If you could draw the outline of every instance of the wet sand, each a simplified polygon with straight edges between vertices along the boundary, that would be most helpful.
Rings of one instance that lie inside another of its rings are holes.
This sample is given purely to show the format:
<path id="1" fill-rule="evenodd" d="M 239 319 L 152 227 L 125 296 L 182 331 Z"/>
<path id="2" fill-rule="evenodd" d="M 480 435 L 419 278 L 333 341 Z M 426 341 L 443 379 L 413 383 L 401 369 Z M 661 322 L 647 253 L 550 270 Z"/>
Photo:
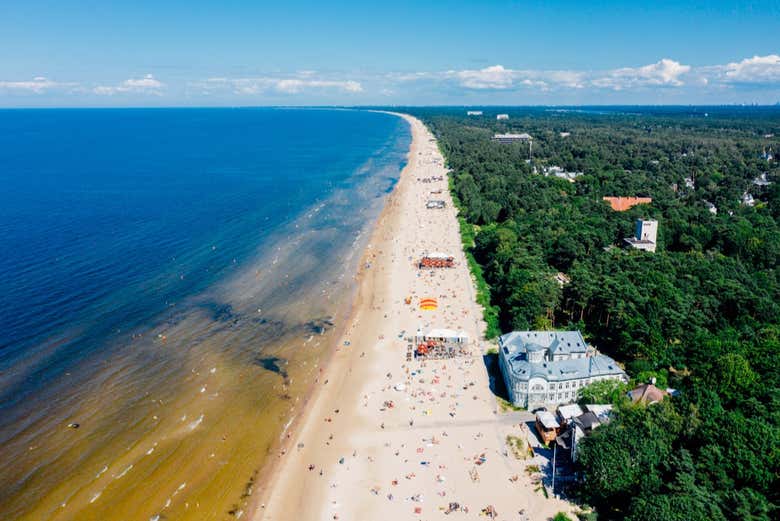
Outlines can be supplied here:
<path id="1" fill-rule="evenodd" d="M 353 315 L 335 353 L 316 383 L 317 387 L 301 418 L 291 425 L 288 438 L 275 455 L 275 463 L 251 503 L 253 520 L 302 520 L 439 519 L 452 501 L 459 504 L 458 518 L 479 519 L 481 509 L 492 504 L 502 519 L 547 519 L 560 511 L 571 512 L 571 504 L 542 496 L 526 469 L 531 460 L 519 460 L 507 453 L 506 435 L 528 436 L 528 430 L 511 417 L 499 414 L 482 358 L 486 347 L 481 340 L 484 326 L 460 240 L 456 214 L 447 187 L 447 173 L 432 135 L 418 120 L 401 114 L 412 125 L 413 139 L 408 163 L 375 228 L 365 257 L 370 266 L 363 274 Z M 437 361 L 407 361 L 408 335 L 433 326 L 467 331 L 472 340 L 467 357 Z M 418 270 L 415 263 L 423 252 L 443 251 L 456 257 L 456 268 L 428 271 Z M 420 309 L 419 302 L 424 296 L 438 299 L 438 308 L 430 311 Z M 444 199 L 448 206 L 441 211 L 424 208 L 428 199 Z M 422 182 L 441 175 L 442 181 Z"/>

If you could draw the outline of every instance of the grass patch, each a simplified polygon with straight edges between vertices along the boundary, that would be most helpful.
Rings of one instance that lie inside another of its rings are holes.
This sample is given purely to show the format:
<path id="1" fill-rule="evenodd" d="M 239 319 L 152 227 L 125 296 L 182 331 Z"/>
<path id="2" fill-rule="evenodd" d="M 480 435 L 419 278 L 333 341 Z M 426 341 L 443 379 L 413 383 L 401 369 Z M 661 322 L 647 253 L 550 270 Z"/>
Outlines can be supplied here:
<path id="1" fill-rule="evenodd" d="M 497 337 L 501 332 L 499 326 L 499 311 L 498 307 L 491 304 L 490 288 L 484 278 L 482 267 L 478 263 L 474 257 L 472 251 L 474 244 L 474 238 L 476 234 L 474 225 L 467 222 L 464 217 L 460 216 L 458 218 L 462 242 L 470 272 L 475 282 L 477 293 L 476 299 L 483 309 L 483 318 L 486 324 L 485 338 L 490 339 Z M 455 203 L 458 207 L 460 203 Z M 455 200 L 454 194 L 452 199 Z"/>
<path id="2" fill-rule="evenodd" d="M 499 409 L 502 413 L 505 412 L 509 412 L 520 411 L 524 410 L 524 408 L 516 406 L 507 400 L 500 396 L 496 396 L 497 404 L 498 402 Z"/>
<path id="3" fill-rule="evenodd" d="M 506 443 L 508 447 L 517 460 L 523 460 L 527 458 L 528 454 L 526 448 L 526 444 L 525 440 L 517 436 L 507 435 L 506 439 Z"/>

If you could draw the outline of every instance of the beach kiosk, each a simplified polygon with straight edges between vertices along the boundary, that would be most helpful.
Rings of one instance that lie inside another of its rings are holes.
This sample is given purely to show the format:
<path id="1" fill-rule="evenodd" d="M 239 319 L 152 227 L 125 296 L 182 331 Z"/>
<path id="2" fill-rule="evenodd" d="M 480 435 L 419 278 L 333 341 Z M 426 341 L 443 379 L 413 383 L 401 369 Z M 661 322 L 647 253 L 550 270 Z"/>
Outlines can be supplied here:
<path id="1" fill-rule="evenodd" d="M 453 256 L 445 253 L 438 252 L 434 252 L 422 256 L 419 265 L 419 269 L 432 268 L 449 268 L 454 267 L 455 264 Z"/>
<path id="2" fill-rule="evenodd" d="M 469 342 L 469 335 L 463 331 L 459 331 L 441 328 L 435 328 L 424 332 L 419 328 L 414 338 L 415 352 L 415 356 L 432 359 L 437 359 L 450 358 L 461 355 L 465 355 Z"/>

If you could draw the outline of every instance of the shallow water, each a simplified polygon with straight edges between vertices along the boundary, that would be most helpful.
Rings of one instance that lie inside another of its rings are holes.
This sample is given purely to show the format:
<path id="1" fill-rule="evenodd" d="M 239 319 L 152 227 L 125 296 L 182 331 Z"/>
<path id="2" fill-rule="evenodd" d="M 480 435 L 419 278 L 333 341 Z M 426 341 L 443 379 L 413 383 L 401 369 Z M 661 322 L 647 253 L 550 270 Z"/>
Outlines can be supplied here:
<path id="1" fill-rule="evenodd" d="M 316 378 L 321 357 L 343 320 L 354 288 L 354 274 L 370 228 L 402 167 L 410 138 L 405 122 L 385 114 L 325 110 L 188 109 L 184 110 L 0 111 L 0 239 L 7 253 L 0 257 L 0 515 L 5 518 L 38 519 L 196 519 L 236 517 L 244 506 L 266 452 L 300 406 L 299 399 Z"/>

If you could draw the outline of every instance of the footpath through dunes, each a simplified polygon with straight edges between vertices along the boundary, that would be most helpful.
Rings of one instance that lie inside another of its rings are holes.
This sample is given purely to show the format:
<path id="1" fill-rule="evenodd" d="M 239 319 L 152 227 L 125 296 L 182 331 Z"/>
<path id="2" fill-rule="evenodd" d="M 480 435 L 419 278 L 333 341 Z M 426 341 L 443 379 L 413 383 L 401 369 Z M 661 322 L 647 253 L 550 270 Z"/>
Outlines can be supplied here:
<path id="1" fill-rule="evenodd" d="M 409 161 L 377 224 L 365 256 L 364 272 L 352 318 L 330 363 L 319 376 L 315 392 L 303 417 L 294 425 L 266 486 L 255 497 L 254 520 L 320 520 L 443 519 L 446 510 L 457 503 L 457 519 L 479 519 L 483 509 L 491 504 L 502 519 L 548 519 L 560 511 L 572 511 L 570 504 L 542 496 L 521 463 L 506 451 L 506 435 L 519 433 L 519 426 L 498 412 L 482 357 L 484 325 L 462 247 L 455 210 L 447 188 L 447 172 L 433 136 L 418 119 L 399 114 L 410 123 L 413 136 Z M 464 352 L 450 358 L 424 361 L 411 356 L 410 338 L 418 329 L 445 328 L 465 333 L 469 339 Z M 419 269 L 420 256 L 435 252 L 454 256 L 454 268 Z M 419 306 L 423 299 L 436 300 L 434 305 Z M 444 208 L 428 202 L 444 201 Z"/>

